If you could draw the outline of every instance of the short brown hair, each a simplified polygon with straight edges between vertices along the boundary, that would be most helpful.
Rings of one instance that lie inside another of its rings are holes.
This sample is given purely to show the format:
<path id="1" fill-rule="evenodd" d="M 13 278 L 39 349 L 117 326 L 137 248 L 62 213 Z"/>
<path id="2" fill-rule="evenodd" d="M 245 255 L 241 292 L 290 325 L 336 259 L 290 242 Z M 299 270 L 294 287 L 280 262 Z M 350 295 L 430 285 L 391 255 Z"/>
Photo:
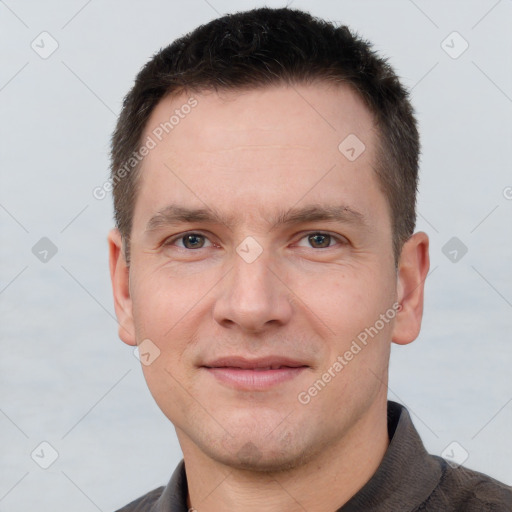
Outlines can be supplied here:
<path id="1" fill-rule="evenodd" d="M 295 9 L 259 8 L 252 10 L 224 16 L 199 27 L 156 53 L 137 75 L 134 86 L 126 96 L 112 139 L 111 152 L 111 179 L 113 187 L 115 221 L 125 243 L 127 261 L 129 261 L 129 243 L 140 165 L 136 164 L 127 172 L 126 163 L 140 147 L 142 135 L 152 111 L 160 100 L 166 95 L 209 90 L 237 90 L 281 84 L 306 84 L 321 81 L 347 84 L 356 91 L 373 114 L 379 133 L 378 159 L 375 169 L 381 189 L 387 199 L 390 208 L 393 233 L 393 248 L 396 266 L 404 242 L 413 234 L 416 220 L 416 197 L 418 181 L 419 137 L 413 110 L 407 92 L 386 60 L 375 53 L 369 43 L 351 32 L 348 27 L 335 25 Z"/>

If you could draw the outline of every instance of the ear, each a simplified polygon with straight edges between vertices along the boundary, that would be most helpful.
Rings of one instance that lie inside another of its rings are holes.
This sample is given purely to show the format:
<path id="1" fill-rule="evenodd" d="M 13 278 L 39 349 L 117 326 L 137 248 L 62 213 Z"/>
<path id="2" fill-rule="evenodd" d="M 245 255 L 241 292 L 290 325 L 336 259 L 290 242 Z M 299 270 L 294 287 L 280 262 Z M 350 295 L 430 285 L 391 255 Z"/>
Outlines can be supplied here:
<path id="1" fill-rule="evenodd" d="M 419 334 L 423 314 L 424 292 L 424 283 L 427 276 L 430 264 L 429 257 L 429 239 L 425 232 L 417 232 L 404 243 L 401 253 L 397 276 L 397 300 L 401 306 L 397 314 L 392 334 L 392 341 L 398 344 L 405 345 L 415 340 Z"/>
<path id="2" fill-rule="evenodd" d="M 120 339 L 127 344 L 135 346 L 136 342 L 132 310 L 132 302 L 130 294 L 129 279 L 129 268 L 126 262 L 122 238 L 118 229 L 112 229 L 109 233 L 108 237 L 109 251 L 109 261 L 110 271 L 114 300 L 114 304 L 119 326 L 118 330 Z"/>

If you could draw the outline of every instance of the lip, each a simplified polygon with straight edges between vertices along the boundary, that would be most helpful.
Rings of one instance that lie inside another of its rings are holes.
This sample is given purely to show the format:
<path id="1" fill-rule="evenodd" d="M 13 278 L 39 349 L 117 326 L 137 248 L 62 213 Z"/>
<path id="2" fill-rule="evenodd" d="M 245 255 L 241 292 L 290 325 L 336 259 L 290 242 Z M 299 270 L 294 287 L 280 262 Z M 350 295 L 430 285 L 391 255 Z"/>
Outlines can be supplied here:
<path id="1" fill-rule="evenodd" d="M 266 358 L 250 359 L 239 357 L 233 357 L 221 358 L 205 364 L 201 367 L 213 376 L 221 383 L 235 389 L 249 391 L 261 391 L 270 389 L 291 380 L 295 378 L 310 366 L 299 361 L 284 357 L 276 356 L 264 357 Z"/>

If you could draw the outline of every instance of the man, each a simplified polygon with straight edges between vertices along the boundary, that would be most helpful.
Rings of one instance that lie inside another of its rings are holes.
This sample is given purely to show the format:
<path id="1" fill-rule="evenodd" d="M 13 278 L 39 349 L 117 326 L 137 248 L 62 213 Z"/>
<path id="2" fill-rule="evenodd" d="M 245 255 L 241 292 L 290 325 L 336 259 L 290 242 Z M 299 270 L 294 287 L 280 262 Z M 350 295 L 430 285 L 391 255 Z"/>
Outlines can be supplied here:
<path id="1" fill-rule="evenodd" d="M 424 283 L 429 267 L 428 236 L 414 231 L 419 141 L 413 112 L 406 93 L 390 66 L 344 26 L 339 28 L 296 10 L 264 8 L 215 19 L 162 50 L 146 64 L 126 98 L 112 141 L 112 177 L 117 228 L 109 234 L 111 272 L 120 337 L 126 344 L 139 346 L 145 379 L 156 402 L 175 427 L 184 458 L 168 483 L 120 509 L 125 512 L 238 511 L 512 511 L 512 488 L 463 467 L 453 468 L 441 458 L 427 455 L 405 407 L 386 400 L 390 343 L 408 344 L 418 336 L 422 317 Z"/>

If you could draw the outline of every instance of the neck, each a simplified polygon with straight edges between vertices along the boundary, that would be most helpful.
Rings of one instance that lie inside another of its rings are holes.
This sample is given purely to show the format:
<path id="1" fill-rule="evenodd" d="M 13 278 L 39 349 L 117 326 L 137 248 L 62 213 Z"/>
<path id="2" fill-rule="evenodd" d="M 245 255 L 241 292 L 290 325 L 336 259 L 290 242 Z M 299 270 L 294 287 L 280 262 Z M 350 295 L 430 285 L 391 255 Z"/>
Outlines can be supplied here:
<path id="1" fill-rule="evenodd" d="M 290 470 L 273 473 L 252 471 L 235 468 L 218 462 L 205 455 L 182 432 L 177 430 L 184 455 L 189 492 L 188 501 L 188 508 L 202 512 L 215 512 L 219 510 L 237 510 L 237 512 L 254 512 L 262 510 L 269 512 L 323 512 L 340 508 L 367 483 L 377 469 L 389 444 L 387 425 L 386 401 L 384 401 L 359 420 L 337 443 L 331 444 L 309 461 Z"/>

